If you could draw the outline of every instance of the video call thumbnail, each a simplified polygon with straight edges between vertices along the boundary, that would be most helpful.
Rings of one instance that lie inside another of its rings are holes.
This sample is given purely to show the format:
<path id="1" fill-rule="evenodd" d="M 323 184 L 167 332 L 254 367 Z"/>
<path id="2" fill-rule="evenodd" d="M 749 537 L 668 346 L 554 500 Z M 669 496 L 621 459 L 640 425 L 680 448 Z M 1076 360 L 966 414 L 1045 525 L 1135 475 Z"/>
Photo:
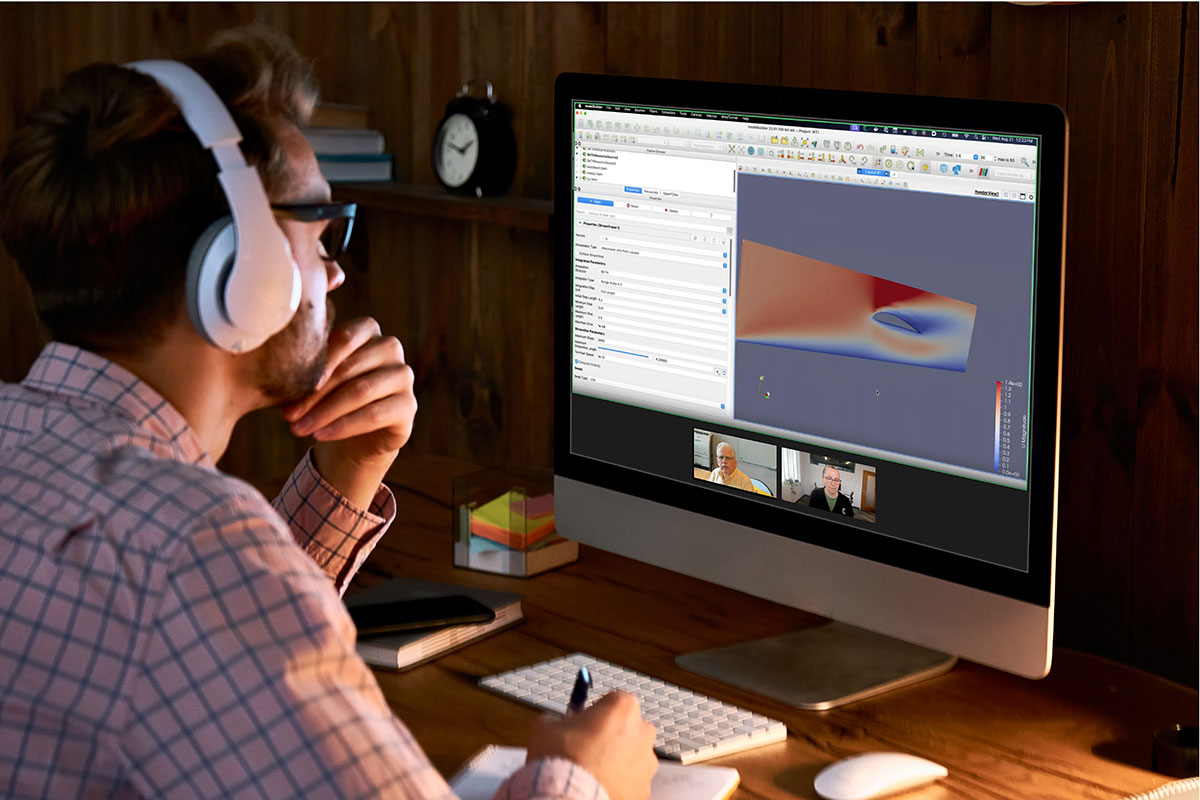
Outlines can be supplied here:
<path id="1" fill-rule="evenodd" d="M 875 466 L 805 451 L 782 448 L 782 478 L 781 499 L 790 503 L 853 519 L 874 523 L 876 519 L 876 495 L 877 473 Z"/>
<path id="2" fill-rule="evenodd" d="M 769 497 L 776 497 L 778 482 L 778 448 L 773 445 L 746 438 L 693 429 L 693 475 L 695 479 Z"/>

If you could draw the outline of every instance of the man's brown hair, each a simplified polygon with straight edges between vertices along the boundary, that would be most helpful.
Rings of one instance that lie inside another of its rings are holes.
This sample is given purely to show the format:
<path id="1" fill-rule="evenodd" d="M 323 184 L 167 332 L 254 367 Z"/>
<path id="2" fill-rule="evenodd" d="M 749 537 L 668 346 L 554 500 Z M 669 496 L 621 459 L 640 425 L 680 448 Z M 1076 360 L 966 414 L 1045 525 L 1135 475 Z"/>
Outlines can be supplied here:
<path id="1" fill-rule="evenodd" d="M 55 339 L 99 352 L 135 352 L 156 341 L 182 309 L 188 255 L 195 240 L 213 221 L 229 213 L 212 155 L 201 147 L 168 94 L 152 78 L 114 64 L 93 64 L 69 74 L 59 88 L 45 92 L 14 137 L 0 165 L 0 238 L 30 284 L 38 317 Z M 270 197 L 285 191 L 289 175 L 283 149 L 273 129 L 280 123 L 304 125 L 317 101 L 312 72 L 283 34 L 256 24 L 218 34 L 201 54 L 182 60 L 204 77 L 227 105 L 243 137 L 241 146 L 248 163 L 256 165 Z"/>

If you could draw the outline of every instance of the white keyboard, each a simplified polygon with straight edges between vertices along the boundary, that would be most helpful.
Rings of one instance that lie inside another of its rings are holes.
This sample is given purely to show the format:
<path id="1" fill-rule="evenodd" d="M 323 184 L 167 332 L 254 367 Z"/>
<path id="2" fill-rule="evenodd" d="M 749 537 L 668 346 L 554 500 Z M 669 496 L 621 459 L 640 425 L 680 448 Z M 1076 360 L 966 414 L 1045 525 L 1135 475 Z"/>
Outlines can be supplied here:
<path id="1" fill-rule="evenodd" d="M 503 695 L 554 713 L 564 714 L 580 667 L 587 667 L 593 679 L 589 703 L 614 690 L 626 691 L 639 699 L 643 717 L 657 727 L 655 750 L 661 756 L 687 764 L 786 740 L 787 730 L 783 723 L 585 654 L 577 653 L 529 666 L 481 678 L 478 685 Z"/>

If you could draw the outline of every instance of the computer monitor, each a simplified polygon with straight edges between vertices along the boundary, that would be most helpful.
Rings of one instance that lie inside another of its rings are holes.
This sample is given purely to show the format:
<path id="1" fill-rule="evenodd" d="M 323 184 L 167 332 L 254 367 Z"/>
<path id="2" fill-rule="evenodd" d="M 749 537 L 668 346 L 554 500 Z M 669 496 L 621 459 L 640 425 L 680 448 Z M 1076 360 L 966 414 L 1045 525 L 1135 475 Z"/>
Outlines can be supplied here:
<path id="1" fill-rule="evenodd" d="M 557 78 L 555 108 L 556 342 L 555 492 L 558 529 L 569 538 L 828 617 L 834 625 L 777 640 L 682 657 L 679 664 L 806 707 L 822 708 L 943 671 L 959 657 L 1037 678 L 1050 669 L 1053 612 L 1067 132 L 1062 110 L 1048 105 L 573 74 Z"/>

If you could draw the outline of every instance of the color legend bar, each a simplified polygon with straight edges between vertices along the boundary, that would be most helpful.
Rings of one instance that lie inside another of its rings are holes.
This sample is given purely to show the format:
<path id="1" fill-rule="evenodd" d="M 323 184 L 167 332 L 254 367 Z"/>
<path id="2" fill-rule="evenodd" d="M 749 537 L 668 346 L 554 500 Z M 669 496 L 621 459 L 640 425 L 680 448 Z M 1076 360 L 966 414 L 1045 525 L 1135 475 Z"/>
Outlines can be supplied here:
<path id="1" fill-rule="evenodd" d="M 994 469 L 995 472 L 1000 472 L 1000 442 L 1001 420 L 1001 381 L 996 381 L 996 388 L 995 425 Z"/>

